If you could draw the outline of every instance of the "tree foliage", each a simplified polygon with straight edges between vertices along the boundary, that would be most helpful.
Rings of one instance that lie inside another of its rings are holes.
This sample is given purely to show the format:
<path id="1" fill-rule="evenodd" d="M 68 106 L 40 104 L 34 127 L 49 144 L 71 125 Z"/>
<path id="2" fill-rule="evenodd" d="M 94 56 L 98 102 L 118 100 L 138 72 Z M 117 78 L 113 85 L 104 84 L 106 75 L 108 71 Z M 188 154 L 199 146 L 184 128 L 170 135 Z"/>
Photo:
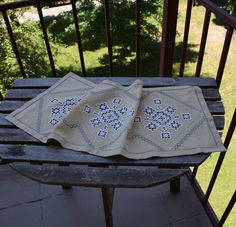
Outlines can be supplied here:
<path id="1" fill-rule="evenodd" d="M 8 15 L 11 23 L 12 28 L 17 45 L 23 64 L 27 77 L 38 77 L 43 75 L 47 75 L 50 71 L 50 68 L 48 62 L 43 38 L 42 33 L 39 26 L 36 22 L 26 22 L 22 24 L 18 23 L 18 19 L 21 14 L 21 11 L 13 11 L 9 11 Z M 0 15 L 0 87 L 3 93 L 10 85 L 15 78 L 21 76 L 20 70 L 17 62 L 16 57 L 12 49 L 12 46 L 2 17 Z"/>
<path id="2" fill-rule="evenodd" d="M 136 32 L 135 9 L 135 1 L 131 0 L 109 0 L 109 5 L 112 39 L 112 43 L 115 63 L 125 64 L 128 58 L 132 56 L 135 51 L 135 36 Z M 104 12 L 104 5 L 103 0 L 99 1 L 89 0 L 81 0 L 77 2 L 78 15 L 81 37 L 83 45 L 83 49 L 92 51 L 100 49 L 102 47 L 107 46 L 105 25 Z M 153 45 L 160 37 L 160 31 L 162 16 L 162 10 L 163 0 L 143 0 L 141 3 L 141 41 L 142 55 L 150 54 L 153 50 Z M 71 17 L 71 13 L 65 13 L 63 17 L 52 20 L 49 24 L 49 29 L 60 42 L 70 45 L 75 42 L 73 18 Z M 107 56 L 105 55 L 100 59 L 100 63 L 103 65 L 107 64 Z"/>

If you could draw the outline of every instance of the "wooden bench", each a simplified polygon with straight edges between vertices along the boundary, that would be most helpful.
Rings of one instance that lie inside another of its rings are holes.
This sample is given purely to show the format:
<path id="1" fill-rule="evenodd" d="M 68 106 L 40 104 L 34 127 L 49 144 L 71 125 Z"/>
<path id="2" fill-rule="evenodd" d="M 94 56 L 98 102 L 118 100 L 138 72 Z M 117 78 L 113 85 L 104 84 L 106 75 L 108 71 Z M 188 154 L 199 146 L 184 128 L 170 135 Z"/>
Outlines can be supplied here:
<path id="1" fill-rule="evenodd" d="M 133 160 L 118 156 L 105 158 L 91 155 L 86 153 L 69 150 L 56 146 L 43 144 L 39 141 L 4 119 L 6 115 L 23 105 L 27 101 L 33 98 L 58 81 L 60 78 L 31 79 L 16 79 L 11 88 L 0 105 L 0 156 L 2 164 L 12 162 L 23 162 L 20 164 L 11 164 L 14 169 L 26 176 L 43 183 L 50 184 L 63 185 L 66 187 L 75 186 L 100 187 L 102 191 L 105 214 L 107 226 L 113 226 L 112 217 L 112 204 L 114 191 L 113 188 L 120 187 L 127 188 L 132 187 L 148 187 L 160 184 L 171 181 L 171 192 L 178 192 L 180 186 L 179 181 L 179 177 L 188 171 L 188 167 L 193 166 L 197 168 L 210 154 L 201 154 L 175 157 L 161 158 L 153 158 L 142 160 Z M 209 109 L 214 119 L 217 128 L 220 133 L 224 126 L 224 108 L 215 80 L 210 78 L 146 78 L 141 78 L 144 83 L 144 87 L 152 87 L 175 86 L 188 85 L 199 86 L 202 90 Z M 118 78 L 114 77 L 109 79 L 125 85 L 131 84 L 136 78 L 132 77 Z M 95 83 L 100 82 L 106 78 L 92 78 L 88 77 L 87 79 Z M 75 163 L 76 167 L 68 166 Z"/>

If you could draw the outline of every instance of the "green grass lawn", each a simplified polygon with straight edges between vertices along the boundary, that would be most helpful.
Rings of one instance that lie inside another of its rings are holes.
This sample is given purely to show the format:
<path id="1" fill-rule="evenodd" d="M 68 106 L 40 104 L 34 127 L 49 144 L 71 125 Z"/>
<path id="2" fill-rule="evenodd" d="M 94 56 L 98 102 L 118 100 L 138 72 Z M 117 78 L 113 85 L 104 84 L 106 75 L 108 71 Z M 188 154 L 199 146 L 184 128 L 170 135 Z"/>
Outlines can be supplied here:
<path id="1" fill-rule="evenodd" d="M 226 206 L 236 187 L 236 170 L 235 166 L 236 160 L 236 153 L 235 149 L 236 145 L 235 134 L 234 136 L 224 162 L 224 163 L 210 199 L 211 204 L 220 218 Z M 226 116 L 226 120 L 225 129 L 227 129 L 235 107 L 236 99 L 236 78 L 235 80 L 236 66 L 235 62 L 236 56 L 236 37 L 232 42 L 224 75 L 220 91 L 225 106 Z M 211 76 L 215 78 L 226 31 L 224 27 L 216 25 L 212 22 L 210 27 L 204 62 L 202 69 L 202 75 L 207 77 Z M 185 76 L 193 76 L 195 72 L 197 56 L 201 35 L 205 9 L 202 7 L 194 7 L 193 9 L 189 39 L 189 46 L 188 57 L 185 69 Z M 81 73 L 80 61 L 77 46 L 73 45 L 69 46 L 59 46 L 59 53 L 56 60 L 60 75 L 62 75 L 70 71 Z M 101 64 L 99 60 L 103 55 L 107 53 L 107 47 L 94 51 L 85 51 L 84 55 L 85 59 L 86 67 L 89 71 L 88 75 L 108 75 L 108 67 Z M 176 50 L 174 62 L 174 75 L 178 75 L 179 63 L 178 64 L 181 48 L 181 42 L 183 38 L 183 33 L 186 4 L 186 0 L 181 0 L 180 3 L 178 23 L 178 34 L 176 38 Z M 200 168 L 197 177 L 203 189 L 206 190 L 210 178 L 219 154 L 213 154 Z M 158 65 L 159 60 L 156 53 L 159 51 L 159 44 L 153 44 L 157 51 L 151 56 L 142 56 L 144 62 L 141 66 L 141 75 L 158 75 Z M 135 58 L 131 56 L 129 63 L 119 68 L 115 66 L 115 76 L 135 74 Z M 235 206 L 225 225 L 227 227 L 231 227 L 236 226 L 236 208 Z M 226 135 L 224 131 L 223 137 Z M 211 19 L 214 19 L 213 14 Z"/>

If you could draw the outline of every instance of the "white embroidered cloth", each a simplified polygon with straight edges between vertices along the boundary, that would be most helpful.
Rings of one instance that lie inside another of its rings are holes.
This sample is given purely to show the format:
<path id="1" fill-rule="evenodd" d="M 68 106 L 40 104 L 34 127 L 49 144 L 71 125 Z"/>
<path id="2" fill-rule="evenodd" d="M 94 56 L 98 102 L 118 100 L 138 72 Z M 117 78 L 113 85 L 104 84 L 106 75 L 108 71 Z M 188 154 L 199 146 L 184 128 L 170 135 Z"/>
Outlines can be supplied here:
<path id="1" fill-rule="evenodd" d="M 30 101 L 14 112 L 7 116 L 7 119 L 36 138 L 45 143 L 52 139 L 58 141 L 63 147 L 75 150 L 82 151 L 101 156 L 122 155 L 129 158 L 136 159 L 142 159 L 156 156 L 161 157 L 185 155 L 218 151 L 225 151 L 225 150 L 215 126 L 211 115 L 206 104 L 200 88 L 187 86 L 171 87 L 165 87 L 146 89 L 142 87 L 142 80 L 136 80 L 130 87 L 124 87 L 119 84 L 106 80 L 97 85 L 86 80 L 70 72 L 63 78 L 50 88 Z"/>

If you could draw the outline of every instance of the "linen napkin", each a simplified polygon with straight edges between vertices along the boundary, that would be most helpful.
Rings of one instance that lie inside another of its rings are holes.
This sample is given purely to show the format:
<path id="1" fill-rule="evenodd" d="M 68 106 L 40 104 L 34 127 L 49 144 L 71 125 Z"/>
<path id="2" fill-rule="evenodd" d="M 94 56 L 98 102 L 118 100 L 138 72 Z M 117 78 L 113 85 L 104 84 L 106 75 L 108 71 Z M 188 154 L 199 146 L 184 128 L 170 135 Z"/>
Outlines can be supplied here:
<path id="1" fill-rule="evenodd" d="M 206 104 L 200 88 L 187 86 L 171 87 L 163 87 L 147 89 L 142 87 L 142 81 L 138 80 L 128 87 L 121 86 L 120 84 L 106 80 L 97 85 L 86 80 L 72 73 L 70 73 L 53 86 L 11 114 L 7 116 L 7 119 L 41 141 L 45 143 L 52 140 L 58 141 L 63 147 L 75 150 L 87 152 L 96 155 L 103 156 L 122 155 L 129 158 L 136 159 L 142 159 L 152 157 L 163 157 L 185 155 L 189 155 L 199 153 L 206 153 L 225 150 L 215 126 L 211 115 Z"/>

